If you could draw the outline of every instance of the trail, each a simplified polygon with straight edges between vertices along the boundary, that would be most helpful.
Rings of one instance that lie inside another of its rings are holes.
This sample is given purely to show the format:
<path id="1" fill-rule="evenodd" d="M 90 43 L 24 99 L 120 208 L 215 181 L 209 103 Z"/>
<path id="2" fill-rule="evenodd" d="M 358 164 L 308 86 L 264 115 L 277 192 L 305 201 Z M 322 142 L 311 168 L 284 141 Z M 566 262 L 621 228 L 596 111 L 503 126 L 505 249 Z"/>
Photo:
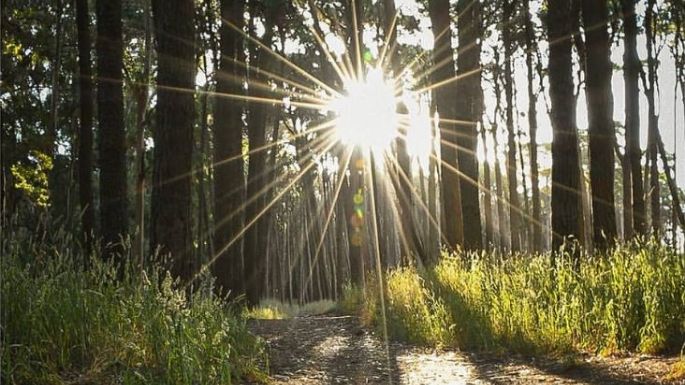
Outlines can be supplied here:
<path id="1" fill-rule="evenodd" d="M 346 316 L 317 316 L 280 320 L 250 320 L 250 329 L 265 340 L 269 351 L 269 364 L 272 383 L 277 384 L 313 385 L 318 384 L 534 384 L 658 384 L 667 383 L 660 380 L 668 371 L 675 358 L 663 358 L 647 356 L 636 356 L 617 358 L 582 357 L 564 361 L 543 360 L 517 357 L 507 357 L 451 351 L 437 351 L 391 341 L 387 354 L 384 342 L 368 330 L 362 327 L 356 317 Z"/>

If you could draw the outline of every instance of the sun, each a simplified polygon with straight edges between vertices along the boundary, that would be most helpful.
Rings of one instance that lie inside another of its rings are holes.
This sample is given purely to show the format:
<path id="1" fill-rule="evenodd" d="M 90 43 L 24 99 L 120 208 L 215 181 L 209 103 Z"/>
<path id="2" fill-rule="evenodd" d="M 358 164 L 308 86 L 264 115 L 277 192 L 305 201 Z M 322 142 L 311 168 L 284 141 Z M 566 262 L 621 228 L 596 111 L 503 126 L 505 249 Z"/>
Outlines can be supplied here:
<path id="1" fill-rule="evenodd" d="M 389 149 L 398 135 L 398 119 L 397 110 L 398 100 L 394 85 L 383 77 L 383 72 L 379 69 L 371 69 L 363 80 L 349 80 L 345 82 L 342 96 L 334 99 L 329 103 L 329 109 L 335 113 L 335 132 L 339 140 L 348 145 L 375 152 L 381 152 Z"/>

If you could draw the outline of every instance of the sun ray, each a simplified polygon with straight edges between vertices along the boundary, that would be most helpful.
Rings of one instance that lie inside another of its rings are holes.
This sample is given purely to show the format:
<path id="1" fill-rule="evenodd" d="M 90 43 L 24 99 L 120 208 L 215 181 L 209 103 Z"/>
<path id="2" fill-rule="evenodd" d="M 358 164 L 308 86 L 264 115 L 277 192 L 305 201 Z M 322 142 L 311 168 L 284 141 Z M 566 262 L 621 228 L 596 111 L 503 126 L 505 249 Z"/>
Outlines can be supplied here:
<path id="1" fill-rule="evenodd" d="M 309 93 L 310 94 L 299 93 L 299 97 L 313 101 L 317 101 L 326 102 L 317 95 L 321 94 L 316 90 L 303 84 L 260 68 L 256 66 L 250 66 L 246 63 L 230 57 L 226 57 L 225 59 L 245 68 L 249 68 L 257 73 L 282 82 L 296 88 L 298 88 Z M 218 71 L 217 76 L 225 79 L 229 79 L 237 82 L 241 84 L 246 79 L 242 76 L 228 74 L 223 71 Z M 274 91 L 270 83 L 260 82 L 251 79 L 248 85 L 255 84 L 269 91 Z M 292 96 L 293 94 L 292 90 L 285 89 L 280 87 L 276 87 L 276 90 L 287 96 Z"/>
<path id="2" fill-rule="evenodd" d="M 313 261 L 312 266 L 316 266 L 321 249 L 334 211 L 335 211 L 336 205 L 341 189 L 346 177 L 345 171 L 349 165 L 352 155 L 352 151 L 350 150 L 345 158 L 346 158 L 339 170 L 339 180 L 336 185 L 336 187 L 330 209 L 327 215 L 320 239 L 317 245 Z M 311 270 L 305 282 L 304 286 L 306 287 L 312 279 Z M 293 271 L 295 264 L 292 265 L 290 270 Z"/>
<path id="3" fill-rule="evenodd" d="M 463 79 L 467 77 L 472 76 L 478 74 L 482 71 L 482 66 L 477 68 L 460 74 L 458 74 L 451 78 L 442 80 L 434 83 L 428 86 L 426 86 L 414 91 L 420 93 L 428 92 Z"/>
<path id="4" fill-rule="evenodd" d="M 447 244 L 447 239 L 442 231 L 437 219 L 431 214 L 429 209 L 414 185 L 410 180 L 408 176 L 402 169 L 397 161 L 394 157 L 389 157 L 389 161 L 393 163 L 397 172 L 395 176 L 395 173 L 390 173 L 390 177 L 395 179 L 395 183 L 399 184 L 400 182 L 399 177 L 401 177 L 410 187 L 412 193 L 415 198 L 415 201 L 419 203 L 420 207 L 424 210 L 428 218 L 431 225 L 437 230 L 440 237 Z M 400 193 L 405 193 L 401 190 L 400 188 Z"/>
<path id="5" fill-rule="evenodd" d="M 379 65 L 384 71 L 387 70 L 385 64 L 386 54 L 394 52 L 397 45 L 396 39 L 393 43 L 391 48 L 389 42 L 391 37 L 395 32 L 397 21 L 399 16 L 399 12 L 397 9 L 394 14 L 388 31 L 386 31 L 383 43 L 383 47 L 380 54 L 378 59 Z M 388 63 L 389 61 L 392 59 L 388 59 Z"/>
<path id="6" fill-rule="evenodd" d="M 351 78 L 350 72 L 342 67 L 340 65 L 333 57 L 327 44 L 319 34 L 313 27 L 310 27 L 310 30 L 315 38 L 321 49 L 324 54 L 338 76 L 342 80 Z"/>
<path id="7" fill-rule="evenodd" d="M 274 50 L 273 49 L 236 26 L 228 20 L 222 19 L 223 23 L 242 35 L 247 39 L 256 44 L 279 61 L 283 63 L 303 76 L 324 89 L 332 95 L 339 95 L 339 93 L 333 88 L 321 80 L 314 76 Z"/>
<path id="8" fill-rule="evenodd" d="M 357 0 L 350 0 L 352 16 L 353 30 L 353 39 L 355 47 L 356 63 L 356 78 L 359 82 L 361 77 L 363 73 L 362 63 L 363 64 L 362 58 L 361 45 L 364 42 L 359 40 L 359 21 L 357 18 Z"/>
<path id="9" fill-rule="evenodd" d="M 252 204 L 256 201 L 263 195 L 277 185 L 285 180 L 289 175 L 284 174 L 275 180 L 270 182 L 254 195 L 250 197 L 239 207 L 233 212 L 228 214 L 225 218 L 220 219 L 215 225 L 217 227 L 223 226 L 225 224 L 241 212 L 245 210 L 248 205 Z M 316 139 L 322 143 L 317 143 L 317 146 L 326 147 L 326 142 L 333 134 L 329 132 Z M 316 149 L 311 153 L 305 154 L 301 161 L 308 161 L 312 164 L 316 164 L 314 157 Z M 223 199 L 230 196 L 233 193 L 229 193 L 224 197 L 217 197 L 217 199 Z M 337 141 L 331 141 L 331 146 L 329 148 Z M 325 153 L 327 149 L 321 151 L 321 153 Z M 232 192 L 237 192 L 237 189 Z"/>
<path id="10" fill-rule="evenodd" d="M 267 212 L 289 191 L 293 188 L 296 184 L 310 169 L 316 165 L 316 162 L 312 160 L 309 164 L 300 171 L 297 176 L 290 181 L 267 205 L 248 222 L 244 224 L 238 233 L 229 240 L 226 245 L 221 248 L 209 261 L 204 264 L 194 276 L 186 285 L 186 287 L 191 284 L 201 275 L 206 272 L 209 267 L 238 240 Z M 328 151 L 336 142 L 331 142 L 324 150 L 324 152 Z"/>

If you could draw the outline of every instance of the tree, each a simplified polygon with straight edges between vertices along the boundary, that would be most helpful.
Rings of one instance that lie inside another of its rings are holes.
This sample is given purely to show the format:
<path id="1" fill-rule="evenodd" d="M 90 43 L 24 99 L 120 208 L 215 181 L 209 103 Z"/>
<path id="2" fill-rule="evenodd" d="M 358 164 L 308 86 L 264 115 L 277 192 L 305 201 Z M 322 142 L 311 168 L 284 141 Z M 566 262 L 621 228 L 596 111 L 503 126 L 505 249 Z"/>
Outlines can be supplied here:
<path id="1" fill-rule="evenodd" d="M 660 191 L 658 166 L 657 162 L 658 156 L 658 117 L 656 111 L 656 93 L 655 89 L 657 81 L 657 60 L 655 52 L 656 32 L 655 34 L 656 19 L 655 8 L 656 4 L 656 0 L 648 0 L 644 22 L 646 35 L 648 77 L 646 81 L 644 77 L 644 72 L 641 73 L 643 78 L 643 87 L 648 103 L 648 144 L 647 155 L 649 163 L 649 189 L 652 236 L 659 237 L 661 225 Z"/>
<path id="2" fill-rule="evenodd" d="M 637 17 L 635 10 L 635 0 L 621 0 L 622 14 L 624 25 L 624 52 L 623 57 L 624 65 L 623 72 L 625 87 L 625 131 L 626 155 L 629 166 L 629 178 L 624 179 L 624 183 L 630 183 L 632 192 L 630 201 L 633 206 L 624 208 L 632 211 L 632 228 L 635 235 L 644 235 L 646 230 L 645 225 L 645 207 L 640 146 L 639 87 L 638 83 L 641 69 L 641 63 L 637 51 L 637 36 L 638 32 Z"/>
<path id="3" fill-rule="evenodd" d="M 160 248 L 161 252 L 172 254 L 171 274 L 186 282 L 192 277 L 194 265 L 190 257 L 192 245 L 190 237 L 191 219 L 191 172 L 192 164 L 195 80 L 194 5 L 193 0 L 153 0 L 152 7 L 158 57 L 156 123 L 153 133 L 154 145 L 154 159 L 151 214 L 151 251 Z"/>
<path id="4" fill-rule="evenodd" d="M 417 225 L 413 215 L 412 206 L 413 188 L 411 184 L 412 179 L 411 160 L 407 148 L 407 129 L 400 126 L 400 134 L 396 141 L 396 148 L 397 162 L 404 177 L 398 175 L 392 178 L 398 200 L 398 215 L 401 220 L 402 231 L 405 236 L 406 242 L 402 242 L 404 256 L 416 255 L 423 263 L 427 262 L 426 250 L 419 238 Z M 390 58 L 390 66 L 394 76 L 399 76 L 402 72 L 401 59 L 396 49 L 397 39 L 397 22 L 399 18 L 394 0 L 383 0 L 385 43 L 387 47 L 386 55 Z M 401 102 L 398 108 L 398 113 L 407 114 L 407 108 Z M 376 191 L 380 191 L 380 187 L 376 187 Z"/>
<path id="5" fill-rule="evenodd" d="M 123 249 L 119 246 L 121 238 L 126 236 L 128 228 L 128 211 L 126 152 L 126 134 L 124 122 L 123 99 L 123 51 L 122 28 L 122 0 L 97 0 L 96 5 L 97 29 L 97 75 L 98 79 L 97 98 L 98 120 L 98 143 L 100 174 L 100 216 L 102 240 L 106 257 L 111 258 L 117 253 L 121 253 Z"/>
<path id="6" fill-rule="evenodd" d="M 574 84 L 572 74 L 572 36 L 571 3 L 566 0 L 549 0 L 547 19 L 547 25 L 549 44 L 549 74 L 551 109 L 551 119 L 553 131 L 552 156 L 552 243 L 554 251 L 558 251 L 566 239 L 579 240 L 582 236 L 582 231 L 579 224 L 582 211 L 580 196 L 580 177 L 574 94 Z"/>
<path id="7" fill-rule="evenodd" d="M 463 227 L 464 239 L 464 248 L 471 250 L 476 250 L 482 248 L 482 230 L 480 218 L 479 187 L 479 177 L 478 162 L 476 158 L 478 139 L 478 133 L 477 128 L 482 116 L 480 53 L 481 55 L 481 6 L 479 1 L 461 0 L 457 3 L 457 11 L 460 16 L 457 18 L 459 44 L 457 64 L 457 93 L 461 96 L 456 99 L 457 105 L 456 118 L 461 121 L 457 142 L 459 146 L 458 153 L 458 166 L 463 173 L 460 177 L 460 189 L 463 220 L 467 221 L 469 225 Z"/>
<path id="8" fill-rule="evenodd" d="M 93 134 L 92 130 L 93 108 L 92 74 L 91 63 L 91 45 L 88 0 L 76 0 L 76 17 L 78 41 L 79 73 L 79 107 L 80 117 L 78 157 L 79 197 L 82 213 L 82 226 L 87 250 L 91 250 L 94 233 L 94 221 L 95 223 L 92 180 L 93 168 Z"/>
<path id="9" fill-rule="evenodd" d="M 254 102 L 249 104 L 248 126 L 248 136 L 250 151 L 248 167 L 247 190 L 247 197 L 260 196 L 246 207 L 246 220 L 251 221 L 261 215 L 262 210 L 265 205 L 266 167 L 266 152 L 264 148 L 266 141 L 266 130 L 268 106 L 261 102 Z M 267 235 L 259 231 L 261 227 L 255 223 L 245 232 L 244 249 L 244 259 L 247 301 L 253 305 L 258 303 L 262 286 L 266 253 Z M 272 53 L 263 48 L 252 44 L 251 63 L 254 59 L 254 70 L 250 73 L 250 84 L 260 84 L 268 80 L 258 71 L 263 70 L 272 71 Z M 265 32 L 261 42 L 270 49 L 274 35 L 274 20 L 279 4 L 273 3 L 263 4 L 264 10 L 264 24 Z M 272 96 L 260 86 L 255 86 L 254 91 L 250 90 L 250 96 L 266 98 Z M 256 16 L 257 2 L 250 4 L 253 20 Z M 266 216 L 260 220 L 265 221 Z"/>
<path id="10" fill-rule="evenodd" d="M 615 136 L 613 124 L 613 97 L 611 89 L 612 65 L 610 58 L 610 41 L 607 26 L 609 16 L 607 1 L 583 0 L 582 5 L 582 17 L 584 25 L 586 48 L 586 93 L 589 127 L 590 174 L 592 195 L 593 231 L 594 246 L 599 250 L 605 250 L 613 244 L 617 235 L 614 202 L 614 176 L 615 162 L 614 158 Z"/>
<path id="11" fill-rule="evenodd" d="M 218 96 L 215 103 L 214 146 L 214 241 L 216 252 L 214 270 L 218 285 L 227 291 L 238 293 L 242 291 L 242 241 L 235 238 L 243 226 L 242 206 L 244 201 L 245 184 L 242 151 L 243 125 L 242 121 L 243 105 L 239 102 Z M 245 60 L 243 40 L 238 31 L 244 27 L 243 13 L 245 5 L 244 1 L 222 0 L 221 4 L 221 17 L 224 21 L 219 28 L 221 51 L 216 88 L 218 95 L 226 94 L 239 95 L 243 92 L 242 83 L 245 73 L 241 65 Z"/>
<path id="12" fill-rule="evenodd" d="M 441 179 L 443 214 L 445 227 L 443 232 L 447 242 L 447 247 L 455 249 L 463 243 L 464 232 L 462 218 L 461 196 L 456 149 L 458 132 L 454 128 L 454 121 L 456 121 L 456 108 L 457 94 L 453 83 L 455 79 L 454 53 L 451 43 L 452 37 L 450 21 L 450 6 L 448 0 L 430 0 L 428 6 L 434 38 L 432 80 L 433 84 L 437 86 L 434 93 L 438 113 L 440 117 L 439 125 L 441 142 L 440 150 L 441 154 Z"/>
<path id="13" fill-rule="evenodd" d="M 538 48 L 536 41 L 534 26 L 530 9 L 530 0 L 525 0 L 524 4 L 525 18 L 524 26 L 526 57 L 527 76 L 528 88 L 528 113 L 529 135 L 530 139 L 529 150 L 531 174 L 532 196 L 532 211 L 533 229 L 532 244 L 529 248 L 533 251 L 540 251 L 542 244 L 542 233 L 541 202 L 539 184 L 537 131 L 538 127 L 537 116 L 537 95 L 534 89 L 534 84 L 535 70 L 533 60 L 534 53 Z"/>
<path id="14" fill-rule="evenodd" d="M 509 192 L 509 207 L 511 251 L 516 252 L 521 250 L 521 241 L 520 237 L 523 229 L 520 211 L 517 177 L 516 154 L 516 137 L 514 117 L 513 113 L 514 107 L 514 103 L 513 90 L 514 86 L 513 67 L 514 42 L 510 26 L 502 23 L 502 40 L 504 47 L 504 83 L 506 102 L 507 148 L 507 156 L 506 167 Z M 503 6 L 503 11 L 502 18 L 506 21 L 511 20 L 515 15 L 515 10 L 516 2 L 511 0 L 505 0 Z"/>

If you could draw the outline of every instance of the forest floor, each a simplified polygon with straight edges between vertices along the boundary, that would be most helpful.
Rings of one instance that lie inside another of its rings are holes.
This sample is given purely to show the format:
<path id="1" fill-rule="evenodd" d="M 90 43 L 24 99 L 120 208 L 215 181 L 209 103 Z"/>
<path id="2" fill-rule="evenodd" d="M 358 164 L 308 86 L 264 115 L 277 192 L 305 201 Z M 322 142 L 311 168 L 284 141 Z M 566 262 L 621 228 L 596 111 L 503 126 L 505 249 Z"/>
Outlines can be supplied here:
<path id="1" fill-rule="evenodd" d="M 404 343 L 392 342 L 386 345 L 383 339 L 361 326 L 358 318 L 349 316 L 326 315 L 277 320 L 250 320 L 249 328 L 265 340 L 269 354 L 269 366 L 272 383 L 304 385 L 325 384 L 543 384 L 685 384 L 685 380 L 674 382 L 663 382 L 664 378 L 677 358 L 659 357 L 640 355 L 621 357 L 607 357 L 581 356 L 559 360 L 530 358 L 421 348 Z"/>

